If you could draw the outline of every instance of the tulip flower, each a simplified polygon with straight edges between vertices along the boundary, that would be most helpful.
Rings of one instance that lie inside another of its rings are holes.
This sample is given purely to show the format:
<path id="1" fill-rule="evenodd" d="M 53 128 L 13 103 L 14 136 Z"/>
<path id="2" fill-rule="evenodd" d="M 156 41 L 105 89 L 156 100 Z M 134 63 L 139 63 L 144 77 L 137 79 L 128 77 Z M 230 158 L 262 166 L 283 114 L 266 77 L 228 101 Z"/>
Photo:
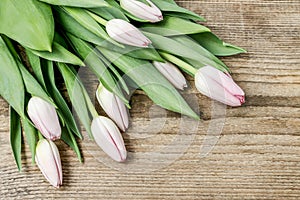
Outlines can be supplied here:
<path id="1" fill-rule="evenodd" d="M 29 101 L 28 105 L 28 109 L 27 111 L 30 118 L 36 127 L 42 134 L 45 137 L 50 140 L 55 140 L 60 138 L 61 134 L 61 128 L 58 117 L 55 107 L 46 101 L 38 97 L 32 97 Z"/>
<path id="2" fill-rule="evenodd" d="M 148 4 L 148 5 L 139 1 L 135 0 L 121 0 L 120 3 L 121 7 L 133 15 L 141 19 L 146 20 L 150 22 L 158 22 L 164 19 L 162 13 L 159 8 L 155 5 L 149 0 L 146 0 Z"/>
<path id="3" fill-rule="evenodd" d="M 55 144 L 51 141 L 49 141 L 45 139 L 41 139 L 38 143 L 36 149 L 36 153 L 35 160 L 39 168 L 44 176 L 49 182 L 52 185 L 57 188 L 62 185 L 62 179 L 63 181 L 62 173 L 62 169 L 60 157 L 59 152 Z"/>
<path id="4" fill-rule="evenodd" d="M 126 44 L 131 46 L 142 47 L 148 47 L 151 43 L 151 41 L 140 31 L 134 26 L 129 23 L 129 22 L 119 19 L 112 19 L 106 23 L 106 30 L 109 36 L 113 39 L 121 43 Z"/>
<path id="5" fill-rule="evenodd" d="M 178 89 L 183 90 L 186 86 L 187 88 L 187 83 L 185 78 L 179 69 L 175 66 L 169 62 L 164 63 L 155 61 L 154 60 L 153 64 L 173 85 Z"/>
<path id="6" fill-rule="evenodd" d="M 96 96 L 98 101 L 100 105 L 107 114 L 118 126 L 122 131 L 124 131 L 128 128 L 129 124 L 128 110 L 122 100 L 114 94 L 106 89 L 102 84 L 100 84 L 96 92 Z"/>
<path id="7" fill-rule="evenodd" d="M 123 139 L 121 134 L 119 130 L 115 124 L 114 125 L 113 121 L 106 117 L 101 116 L 97 116 L 99 117 L 94 118 L 92 122 L 91 128 L 94 139 L 100 148 L 113 159 L 118 162 L 122 162 L 126 160 L 127 154 Z"/>
<path id="8" fill-rule="evenodd" d="M 240 106 L 244 103 L 245 103 L 245 94 L 241 88 L 235 83 L 229 74 L 224 73 L 213 67 L 209 66 L 205 66 L 205 67 L 200 68 L 195 75 L 195 84 L 198 91 L 207 96 L 211 98 L 233 107 Z"/>

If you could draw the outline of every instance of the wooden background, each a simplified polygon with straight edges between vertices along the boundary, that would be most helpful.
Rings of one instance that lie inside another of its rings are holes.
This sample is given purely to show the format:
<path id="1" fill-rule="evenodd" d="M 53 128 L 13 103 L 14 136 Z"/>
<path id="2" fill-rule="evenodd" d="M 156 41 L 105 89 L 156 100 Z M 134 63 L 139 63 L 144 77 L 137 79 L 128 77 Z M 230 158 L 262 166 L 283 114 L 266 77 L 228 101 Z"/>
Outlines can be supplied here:
<path id="1" fill-rule="evenodd" d="M 85 160 L 85 164 L 80 164 L 71 150 L 61 142 L 56 142 L 61 152 L 64 174 L 64 186 L 59 189 L 54 189 L 46 182 L 36 166 L 32 165 L 28 148 L 24 149 L 23 170 L 21 174 L 17 170 L 12 155 L 9 143 L 8 106 L 4 101 L 0 99 L 0 143 L 1 149 L 0 176 L 0 199 L 54 199 L 58 198 L 69 199 L 83 198 L 90 199 L 300 199 L 300 34 L 300 0 L 197 0 L 192 1 L 177 1 L 180 5 L 201 14 L 209 21 L 205 24 L 226 41 L 240 46 L 248 50 L 247 54 L 223 59 L 231 68 L 235 79 L 247 93 L 247 102 L 243 107 L 234 109 L 227 108 L 225 117 L 211 117 L 211 101 L 198 94 L 200 109 L 204 116 L 192 140 L 183 154 L 172 162 L 155 170 L 150 170 L 152 161 L 138 167 L 117 169 L 119 165 L 113 164 L 114 168 L 95 159 L 98 151 L 93 151 L 94 147 L 87 142 L 81 143 Z M 160 115 L 155 115 L 157 108 L 141 93 L 137 93 L 133 98 L 132 122 L 133 128 L 125 135 L 128 152 L 135 153 L 152 151 L 166 145 L 174 135 L 178 135 L 180 116 L 168 113 L 167 118 L 159 119 Z M 199 157 L 200 148 L 207 133 L 208 126 L 216 120 L 225 120 L 223 130 L 216 146 L 206 157 Z M 165 126 L 158 132 L 145 139 L 131 139 L 131 134 L 142 133 L 147 136 L 148 123 L 152 120 L 167 120 Z M 196 90 L 192 87 L 187 93 L 195 94 Z M 189 135 L 189 126 L 181 133 Z M 161 162 L 162 156 L 154 162 Z"/>

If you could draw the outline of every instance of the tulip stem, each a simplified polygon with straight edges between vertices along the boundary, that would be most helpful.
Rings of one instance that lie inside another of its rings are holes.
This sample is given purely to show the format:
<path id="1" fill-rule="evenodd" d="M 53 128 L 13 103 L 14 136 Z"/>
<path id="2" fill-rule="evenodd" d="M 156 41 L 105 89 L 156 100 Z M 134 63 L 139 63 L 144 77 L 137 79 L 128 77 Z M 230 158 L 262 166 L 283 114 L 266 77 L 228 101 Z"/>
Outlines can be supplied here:
<path id="1" fill-rule="evenodd" d="M 195 76 L 196 72 L 197 74 L 197 69 L 196 69 L 191 65 L 178 58 L 175 56 L 168 53 L 163 52 L 159 52 L 162 57 L 178 66 L 179 67 L 181 68 L 188 73 L 194 76 Z"/>
<path id="2" fill-rule="evenodd" d="M 41 131 L 38 131 L 38 136 L 39 140 L 40 140 L 44 139 L 43 135 L 39 132 Z"/>
<path id="3" fill-rule="evenodd" d="M 106 26 L 107 22 L 108 21 L 99 16 L 89 11 L 86 11 L 91 17 L 99 23 L 104 26 Z"/>
<path id="4" fill-rule="evenodd" d="M 86 90 L 82 87 L 83 92 L 87 105 L 88 108 L 90 112 L 94 119 L 95 118 L 99 116 L 99 115 L 95 108 L 95 107 L 92 102 Z"/>
<path id="5" fill-rule="evenodd" d="M 99 115 L 94 106 L 91 102 L 92 101 L 88 100 L 87 103 L 89 109 L 94 119 L 95 118 L 99 116 Z"/>

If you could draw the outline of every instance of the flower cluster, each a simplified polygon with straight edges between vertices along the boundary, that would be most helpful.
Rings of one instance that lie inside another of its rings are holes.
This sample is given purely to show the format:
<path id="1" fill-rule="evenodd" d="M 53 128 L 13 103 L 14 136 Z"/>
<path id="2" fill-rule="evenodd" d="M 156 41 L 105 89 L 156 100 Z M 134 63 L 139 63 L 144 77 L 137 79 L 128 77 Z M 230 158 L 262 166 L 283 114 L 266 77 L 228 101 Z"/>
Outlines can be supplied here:
<path id="1" fill-rule="evenodd" d="M 33 159 L 47 180 L 55 187 L 61 187 L 63 179 L 61 159 L 55 141 L 61 139 L 74 150 L 81 162 L 82 160 L 77 140 L 82 139 L 81 132 L 66 99 L 70 100 L 79 120 L 88 134 L 105 153 L 117 162 L 126 162 L 127 152 L 122 135 L 129 127 L 129 102 L 130 87 L 123 75 L 127 77 L 149 96 L 154 103 L 168 110 L 186 115 L 197 120 L 200 118 L 187 103 L 179 92 L 188 88 L 188 83 L 183 72 L 194 77 L 196 90 L 210 98 L 233 107 L 241 106 L 245 101 L 245 93 L 233 80 L 227 66 L 216 56 L 228 56 L 246 52 L 242 49 L 224 42 L 210 31 L 211 30 L 197 22 L 205 21 L 202 17 L 177 5 L 175 1 L 147 0 L 85 0 L 18 0 L 18 5 L 11 1 L 0 1 L 0 95 L 11 105 L 11 137 L 15 139 L 12 146 L 17 165 L 21 169 L 20 153 L 21 133 L 23 129 L 32 153 Z M 94 94 L 101 107 L 106 113 L 108 117 L 99 115 L 78 75 L 78 66 L 87 66 L 99 80 L 99 85 Z M 62 77 L 68 96 L 63 95 L 57 86 L 56 74 Z M 20 46 L 23 55 L 19 52 Z"/>

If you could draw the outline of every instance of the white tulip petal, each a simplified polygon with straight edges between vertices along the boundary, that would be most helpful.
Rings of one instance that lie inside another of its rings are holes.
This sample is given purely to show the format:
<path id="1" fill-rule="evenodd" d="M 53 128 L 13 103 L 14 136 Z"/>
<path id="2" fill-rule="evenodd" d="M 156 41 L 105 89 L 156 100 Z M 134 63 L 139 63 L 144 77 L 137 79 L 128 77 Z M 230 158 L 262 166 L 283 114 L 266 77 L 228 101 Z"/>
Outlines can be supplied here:
<path id="1" fill-rule="evenodd" d="M 168 62 L 165 63 L 154 61 L 153 64 L 173 85 L 178 89 L 183 90 L 186 86 L 187 88 L 187 83 L 185 78 L 181 72 L 177 67 L 172 64 Z"/>
<path id="2" fill-rule="evenodd" d="M 149 5 L 146 4 L 136 0 L 121 0 L 120 3 L 121 7 L 138 18 L 146 20 L 150 22 L 158 22 L 162 20 L 163 20 L 162 12 L 160 10 L 154 3 L 149 0 L 147 0 L 147 1 Z"/>
<path id="3" fill-rule="evenodd" d="M 108 21 L 106 25 L 106 30 L 109 36 L 115 40 L 121 43 L 133 46 L 142 47 L 148 47 L 151 43 L 151 41 L 145 36 L 135 27 L 131 24 L 123 20 L 119 19 L 113 19 L 109 21 Z"/>
<path id="4" fill-rule="evenodd" d="M 45 139 L 41 139 L 37 145 L 35 158 L 36 162 L 42 173 L 49 182 L 49 183 L 55 187 L 59 187 L 62 183 L 62 170 L 60 158 L 58 150 L 54 143 L 52 141 L 48 141 Z"/>
<path id="5" fill-rule="evenodd" d="M 245 101 L 244 93 L 242 89 L 233 81 L 231 77 L 220 71 L 214 68 L 209 66 L 206 66 L 202 68 L 198 70 L 198 71 L 195 75 L 195 85 L 199 92 L 211 98 L 231 106 L 241 106 Z"/>
<path id="6" fill-rule="evenodd" d="M 55 107 L 46 101 L 38 97 L 33 97 L 29 100 L 28 107 L 28 114 L 30 118 L 35 125 L 38 130 L 48 139 L 52 140 L 59 139 L 61 135 L 61 126 L 60 126 L 58 117 L 56 112 Z"/>
<path id="7" fill-rule="evenodd" d="M 127 154 L 124 142 L 122 136 L 120 132 L 114 123 L 109 119 L 105 117 L 99 116 L 93 120 L 91 128 L 94 138 L 99 147 L 107 154 L 113 159 L 118 162 L 122 162 L 126 160 Z"/>
<path id="8" fill-rule="evenodd" d="M 128 127 L 129 123 L 128 110 L 122 100 L 111 92 L 107 90 L 104 86 L 100 84 L 96 92 L 96 96 L 98 101 L 100 105 L 110 118 L 115 122 L 122 131 L 125 131 Z"/>

